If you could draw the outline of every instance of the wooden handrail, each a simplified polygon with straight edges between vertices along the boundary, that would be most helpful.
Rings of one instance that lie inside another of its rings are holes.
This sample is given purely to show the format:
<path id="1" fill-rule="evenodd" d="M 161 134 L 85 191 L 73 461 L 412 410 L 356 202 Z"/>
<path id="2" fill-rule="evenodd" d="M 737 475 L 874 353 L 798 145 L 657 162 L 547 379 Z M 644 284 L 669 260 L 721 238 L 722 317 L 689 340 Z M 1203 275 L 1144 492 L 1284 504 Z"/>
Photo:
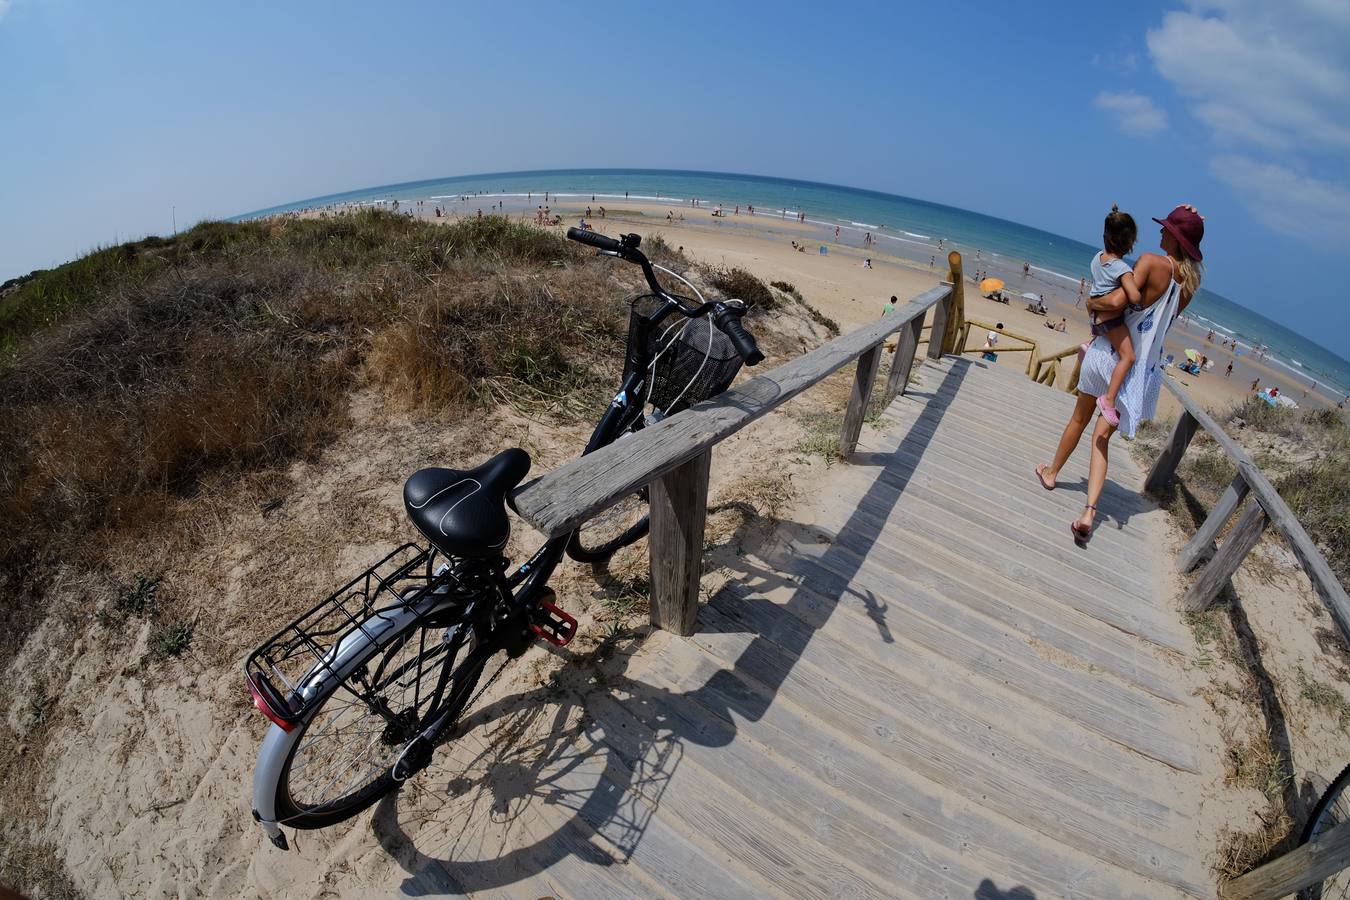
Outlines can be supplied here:
<path id="1" fill-rule="evenodd" d="M 1277 900 L 1319 883 L 1350 865 L 1350 823 L 1341 823 L 1293 850 L 1227 883 L 1220 892 L 1223 900 Z"/>
<path id="2" fill-rule="evenodd" d="M 1271 483 L 1245 452 L 1184 389 L 1165 376 L 1163 384 L 1180 402 L 1184 409 L 1163 452 L 1156 461 L 1145 482 L 1145 490 L 1156 494 L 1169 482 L 1197 427 L 1203 427 L 1236 465 L 1241 484 L 1234 483 L 1181 554 L 1182 566 L 1188 568 L 1205 555 L 1204 548 L 1222 528 L 1247 492 L 1251 495 L 1248 511 L 1243 514 L 1243 529 L 1235 528 L 1230 540 L 1248 544 L 1241 554 L 1231 553 L 1215 559 L 1187 593 L 1185 603 L 1188 609 L 1199 610 L 1209 605 L 1255 541 L 1267 519 L 1285 539 L 1346 639 L 1350 642 L 1350 598 L 1320 551 Z M 1259 505 L 1260 516 L 1251 506 L 1253 502 Z"/>
<path id="3" fill-rule="evenodd" d="M 1041 362 L 1048 362 L 1065 358 L 1078 352 L 1081 345 L 1075 345 L 1064 350 L 1054 354 L 1041 357 Z"/>
<path id="4" fill-rule="evenodd" d="M 693 458 L 882 343 L 884 339 L 951 295 L 951 286 L 945 284 L 928 291 L 892 313 L 825 344 L 743 384 L 636 433 L 622 441 L 594 451 L 516 489 L 512 505 L 525 520 L 548 537 L 566 533 L 626 495 Z"/>
<path id="5" fill-rule="evenodd" d="M 840 445 L 845 458 L 855 449 L 887 336 L 901 331 L 885 393 L 887 403 L 905 389 L 920 338 L 922 320 L 930 307 L 934 312 L 929 355 L 938 355 L 959 322 L 952 284 L 941 284 L 887 315 L 723 393 L 573 461 L 515 490 L 511 503 L 523 519 L 550 538 L 564 534 L 645 485 L 649 485 L 651 590 L 651 622 L 681 635 L 693 634 L 697 612 L 709 474 L 713 446 L 849 363 L 858 360 L 853 389 L 843 421 Z"/>

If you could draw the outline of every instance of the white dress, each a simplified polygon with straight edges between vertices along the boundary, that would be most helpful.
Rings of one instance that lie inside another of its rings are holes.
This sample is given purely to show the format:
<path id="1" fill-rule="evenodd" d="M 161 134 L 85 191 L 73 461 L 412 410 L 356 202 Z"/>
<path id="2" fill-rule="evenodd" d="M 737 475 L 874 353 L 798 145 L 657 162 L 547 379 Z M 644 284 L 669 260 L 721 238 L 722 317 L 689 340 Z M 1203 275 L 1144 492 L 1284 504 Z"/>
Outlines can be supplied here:
<path id="1" fill-rule="evenodd" d="M 1179 311 L 1181 285 L 1174 280 L 1174 272 L 1167 291 L 1151 306 L 1138 308 L 1127 305 L 1124 315 L 1131 336 L 1136 358 L 1117 395 L 1116 408 L 1120 416 L 1119 430 L 1128 438 L 1133 437 L 1140 422 L 1151 419 L 1155 413 L 1162 382 L 1161 360 L 1165 336 Z M 1078 388 L 1081 394 L 1098 397 L 1105 393 L 1118 358 L 1106 336 L 1098 336 L 1091 343 L 1082 364 Z"/>

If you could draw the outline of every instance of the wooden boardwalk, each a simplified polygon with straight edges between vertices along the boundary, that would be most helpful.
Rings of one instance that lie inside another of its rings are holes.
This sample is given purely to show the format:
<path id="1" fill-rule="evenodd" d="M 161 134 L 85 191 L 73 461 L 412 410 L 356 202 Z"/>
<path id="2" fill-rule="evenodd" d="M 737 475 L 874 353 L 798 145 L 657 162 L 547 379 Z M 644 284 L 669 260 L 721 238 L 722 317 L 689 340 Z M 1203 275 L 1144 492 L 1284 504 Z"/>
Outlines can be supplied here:
<path id="1" fill-rule="evenodd" d="M 920 369 L 922 383 L 891 405 L 878 429 L 866 431 L 852 463 L 833 467 L 816 506 L 783 523 L 699 612 L 697 633 L 688 639 L 658 631 L 580 699 L 585 714 L 525 757 L 537 801 L 499 827 L 489 852 L 467 847 L 470 825 L 437 843 L 419 838 L 402 889 L 407 895 L 462 893 L 512 897 L 885 896 L 993 898 L 1214 896 L 1213 879 L 1197 848 L 1206 843 L 1175 798 L 1193 794 L 1198 778 L 1188 735 L 1196 701 L 1176 687 L 1174 652 L 1191 652 L 1171 596 L 1159 596 L 1150 566 L 1162 564 L 1156 532 L 1161 514 L 1135 492 L 1143 476 L 1117 440 L 1101 523 L 1088 550 L 1074 548 L 1066 525 L 1082 506 L 1086 441 L 1052 494 L 1037 486 L 1032 465 L 1048 455 L 1074 401 L 1009 369 L 948 357 Z M 451 752 L 470 765 L 494 738 L 471 739 Z"/>

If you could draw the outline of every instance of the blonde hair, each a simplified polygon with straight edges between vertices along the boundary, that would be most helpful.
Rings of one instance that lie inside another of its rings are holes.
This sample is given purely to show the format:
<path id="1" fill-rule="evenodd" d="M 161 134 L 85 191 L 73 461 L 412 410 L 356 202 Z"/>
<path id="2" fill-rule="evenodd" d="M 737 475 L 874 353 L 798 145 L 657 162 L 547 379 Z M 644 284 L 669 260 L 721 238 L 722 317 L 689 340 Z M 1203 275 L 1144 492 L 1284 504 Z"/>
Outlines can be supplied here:
<path id="1" fill-rule="evenodd" d="M 1183 289 L 1192 298 L 1197 292 L 1204 274 L 1204 266 L 1199 262 L 1191 259 L 1183 253 L 1180 257 L 1174 257 L 1178 272 L 1180 276 L 1180 283 Z"/>

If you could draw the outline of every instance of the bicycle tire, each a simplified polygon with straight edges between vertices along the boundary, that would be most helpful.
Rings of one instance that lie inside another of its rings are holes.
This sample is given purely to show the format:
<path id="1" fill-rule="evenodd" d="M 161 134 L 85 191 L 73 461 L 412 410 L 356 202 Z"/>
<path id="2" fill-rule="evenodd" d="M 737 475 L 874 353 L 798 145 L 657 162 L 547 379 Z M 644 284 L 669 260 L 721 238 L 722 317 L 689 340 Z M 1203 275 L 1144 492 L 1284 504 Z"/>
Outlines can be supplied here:
<path id="1" fill-rule="evenodd" d="M 1300 845 L 1305 844 L 1332 826 L 1350 821 L 1350 797 L 1346 794 L 1350 785 L 1350 765 L 1347 765 L 1331 783 L 1319 799 L 1300 837 Z M 1318 884 L 1299 892 L 1299 900 L 1318 900 L 1327 896 L 1326 889 L 1329 885 L 1339 887 L 1339 893 L 1332 896 L 1345 897 L 1350 896 L 1350 870 L 1343 870 Z"/>
<path id="2" fill-rule="evenodd" d="M 293 778 L 298 754 L 318 739 L 305 740 L 317 723 L 324 722 L 323 714 L 357 674 L 326 686 L 321 701 L 291 737 L 290 749 L 276 782 L 274 807 L 277 822 L 302 830 L 328 827 L 358 815 L 400 784 L 393 776 L 393 768 L 418 727 L 407 725 L 406 713 L 434 691 L 434 683 L 422 685 L 422 680 L 432 674 L 438 679 L 443 666 L 427 667 L 437 648 L 427 649 L 427 636 L 439 639 L 448 629 L 414 621 L 383 648 L 375 647 L 356 669 L 367 674 L 376 657 L 385 659 L 385 672 L 376 688 L 381 690 L 403 678 L 400 688 L 405 703 L 411 678 L 427 691 L 425 695 L 415 688 L 413 705 L 398 710 L 388 707 L 407 736 L 401 744 L 396 739 L 404 735 L 390 732 L 396 727 L 367 708 L 364 718 L 372 718 L 370 731 L 356 733 L 366 738 L 382 725 L 384 733 L 367 741 L 366 751 L 374 750 L 381 755 L 362 774 L 357 785 L 336 797 L 315 803 L 294 796 Z M 472 636 L 456 652 L 440 703 L 418 714 L 423 722 L 448 709 L 453 720 L 458 718 L 471 697 L 490 654 L 474 624 L 466 621 L 457 624 Z M 418 652 L 389 667 L 390 653 L 397 654 L 414 645 Z M 376 740 L 385 750 L 376 749 Z"/>
<path id="3" fill-rule="evenodd" d="M 647 535 L 650 529 L 650 518 L 647 501 L 647 492 L 644 488 L 626 497 L 580 526 L 572 535 L 566 547 L 567 555 L 578 562 L 595 564 L 605 562 L 620 549 L 634 543 Z"/>

